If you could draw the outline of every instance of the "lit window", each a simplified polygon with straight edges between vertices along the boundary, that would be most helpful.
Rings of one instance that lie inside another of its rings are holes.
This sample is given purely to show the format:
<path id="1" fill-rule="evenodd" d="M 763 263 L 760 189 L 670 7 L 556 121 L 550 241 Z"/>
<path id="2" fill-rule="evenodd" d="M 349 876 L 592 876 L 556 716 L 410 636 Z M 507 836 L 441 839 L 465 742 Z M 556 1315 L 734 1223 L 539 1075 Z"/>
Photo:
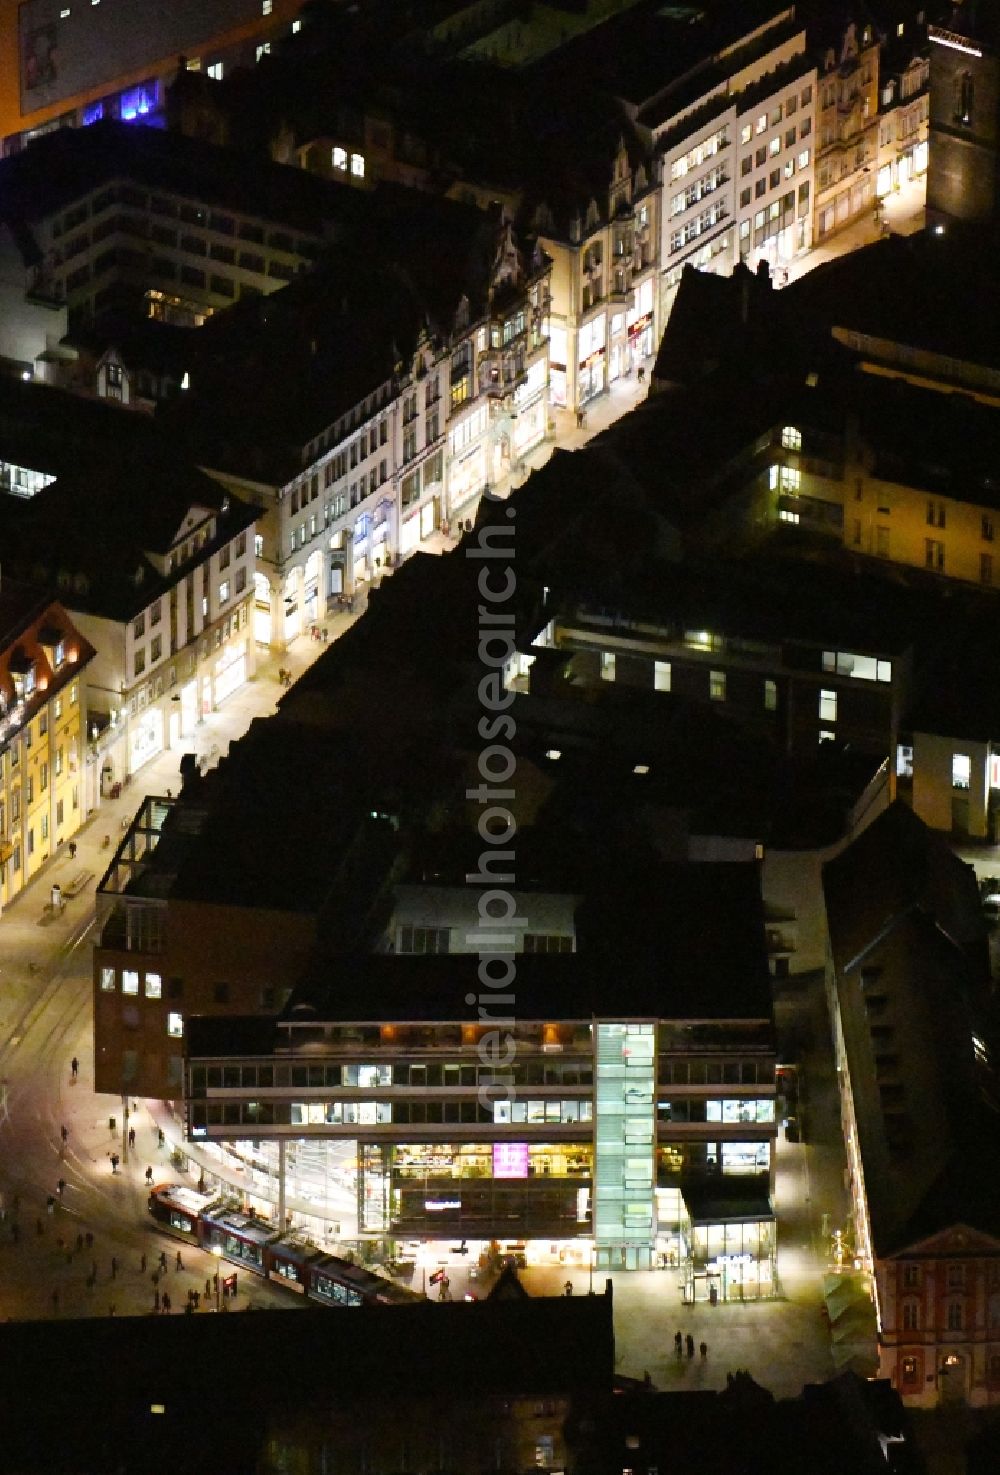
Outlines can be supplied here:
<path id="1" fill-rule="evenodd" d="M 783 522 L 795 525 L 800 524 L 800 513 L 785 509 L 779 509 L 779 519 Z"/>
<path id="2" fill-rule="evenodd" d="M 176 1038 L 182 1037 L 183 1033 L 183 1024 L 182 1015 L 178 1012 L 172 1011 L 168 1013 L 167 1022 L 167 1032 L 169 1036 Z"/>
<path id="3" fill-rule="evenodd" d="M 800 485 L 800 473 L 798 468 L 790 467 L 782 467 L 780 470 L 780 477 L 779 482 L 781 490 L 787 492 L 798 492 Z"/>
<path id="4" fill-rule="evenodd" d="M 615 669 L 616 659 L 614 653 L 602 653 L 600 673 L 602 680 L 611 681 L 615 681 Z"/>
<path id="5" fill-rule="evenodd" d="M 654 690 L 670 692 L 672 671 L 670 662 L 662 661 L 654 661 Z"/>
<path id="6" fill-rule="evenodd" d="M 352 175 L 358 178 L 363 178 L 365 173 L 365 162 L 362 155 L 355 153 L 351 153 L 351 171 Z"/>
<path id="7" fill-rule="evenodd" d="M 709 695 L 711 701 L 726 701 L 726 673 L 721 671 L 711 671 L 710 676 Z"/>
<path id="8" fill-rule="evenodd" d="M 219 591 L 219 601 L 220 605 L 228 602 L 230 591 L 230 584 L 228 580 L 220 582 Z"/>
<path id="9" fill-rule="evenodd" d="M 224 64 L 220 61 L 210 64 L 206 69 L 208 77 L 214 80 L 223 80 Z"/>
<path id="10" fill-rule="evenodd" d="M 760 115 L 757 119 L 755 125 L 755 133 L 758 135 L 764 132 L 767 126 L 767 116 L 766 113 Z"/>
<path id="11" fill-rule="evenodd" d="M 162 996 L 162 977 L 157 973 L 146 972 L 145 977 L 145 997 L 152 999 L 160 999 Z"/>
<path id="12" fill-rule="evenodd" d="M 139 991 L 139 976 L 138 971 L 125 969 L 122 973 L 122 993 L 130 995 L 137 995 Z"/>
<path id="13" fill-rule="evenodd" d="M 270 54 L 271 47 L 270 42 L 266 42 L 257 45 L 256 50 L 256 60 L 260 61 L 263 56 Z"/>
<path id="14" fill-rule="evenodd" d="M 952 756 L 952 787 L 956 789 L 966 789 L 970 788 L 971 770 L 971 759 L 969 755 L 957 753 Z"/>
<path id="15" fill-rule="evenodd" d="M 273 0 L 262 0 L 262 16 L 269 16 L 272 12 L 273 4 Z"/>
<path id="16" fill-rule="evenodd" d="M 292 23 L 291 29 L 293 34 L 298 34 L 301 30 L 302 23 L 300 19 L 295 19 Z"/>
<path id="17" fill-rule="evenodd" d="M 116 977 L 114 967 L 105 966 L 101 968 L 100 982 L 102 991 L 111 992 L 115 991 L 116 983 Z"/>
<path id="18" fill-rule="evenodd" d="M 347 169 L 347 153 L 345 149 L 339 146 L 335 146 L 332 151 L 332 164 L 334 168 L 342 171 Z"/>
<path id="19" fill-rule="evenodd" d="M 819 697 L 819 716 L 822 721 L 829 722 L 836 722 L 838 697 L 836 690 L 821 689 Z"/>
<path id="20" fill-rule="evenodd" d="M 259 534 L 255 534 L 254 541 L 254 548 L 255 556 L 259 557 L 263 556 L 264 546 L 264 541 L 263 536 Z"/>
<path id="21" fill-rule="evenodd" d="M 896 763 L 896 771 L 898 778 L 913 779 L 913 746 L 900 744 L 897 746 Z"/>
<path id="22" fill-rule="evenodd" d="M 819 729 L 818 739 L 820 744 L 836 741 L 836 733 L 827 729 Z"/>
<path id="23" fill-rule="evenodd" d="M 793 426 L 786 426 L 782 428 L 781 439 L 781 443 L 784 448 L 796 451 L 800 450 L 802 445 L 802 439 L 801 432 Z"/>
<path id="24" fill-rule="evenodd" d="M 771 679 L 765 679 L 764 686 L 764 702 L 765 710 L 769 711 L 773 711 L 777 710 L 777 684 L 775 680 Z"/>

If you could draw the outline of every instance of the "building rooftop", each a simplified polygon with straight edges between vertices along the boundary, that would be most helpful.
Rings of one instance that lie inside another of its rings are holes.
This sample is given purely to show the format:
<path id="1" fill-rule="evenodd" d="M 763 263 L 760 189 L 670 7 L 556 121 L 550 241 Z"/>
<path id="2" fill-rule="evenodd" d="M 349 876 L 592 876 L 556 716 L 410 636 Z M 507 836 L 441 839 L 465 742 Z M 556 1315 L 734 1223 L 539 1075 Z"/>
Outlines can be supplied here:
<path id="1" fill-rule="evenodd" d="M 368 207 L 364 193 L 293 167 L 226 149 L 184 135 L 140 125 L 102 120 L 86 128 L 58 129 L 33 141 L 26 150 L 0 162 L 0 219 L 8 223 L 37 223 L 59 212 L 107 182 L 126 181 L 238 211 L 317 236 L 334 236 L 338 225 L 355 219 Z"/>
<path id="2" fill-rule="evenodd" d="M 4 1438 L 0 1447 L 0 1471 L 56 1469 L 120 1470 L 129 1475 L 163 1475 L 180 1470 L 193 1474 L 256 1469 L 268 1426 L 285 1419 L 323 1419 L 346 1412 L 365 1421 L 376 1418 L 371 1401 L 405 1408 L 407 1399 L 430 1401 L 445 1410 L 457 1401 L 523 1396 L 585 1396 L 610 1387 L 615 1369 L 611 1295 L 354 1307 L 349 1319 L 325 1309 L 258 1312 L 252 1315 L 146 1317 L 5 1323 L 0 1329 L 0 1349 L 7 1371 L 0 1394 Z M 214 1412 L 205 1420 L 206 1377 L 211 1376 Z M 73 1377 L 52 1374 L 66 1359 L 74 1366 Z M 294 1375 L 264 1376 L 263 1369 L 295 1369 Z M 248 1376 L 256 1380 L 248 1402 Z"/>
<path id="3" fill-rule="evenodd" d="M 721 864 L 652 866 L 644 888 L 635 873 L 622 880 L 608 876 L 605 889 L 582 900 L 577 913 L 577 953 L 566 955 L 518 955 L 519 1016 L 538 1019 L 651 1018 L 702 1020 L 770 1020 L 771 1002 L 758 873 L 754 864 Z M 469 1020 L 465 994 L 477 991 L 478 954 L 418 956 L 370 955 L 317 961 L 291 998 L 285 1018 L 303 1017 L 303 1009 L 324 1020 Z"/>
<path id="4" fill-rule="evenodd" d="M 999 1097 L 993 1064 L 998 1027 L 991 999 L 986 935 L 975 874 L 901 802 L 897 800 L 822 872 L 840 1010 L 876 1256 L 891 1253 L 936 1230 L 961 1221 L 991 1232 L 1000 1231 L 1000 1205 L 977 1181 L 990 1151 L 1000 1151 Z"/>
<path id="5" fill-rule="evenodd" d="M 114 451 L 108 446 L 99 462 L 90 458 L 72 469 L 65 467 L 56 480 L 29 499 L 0 498 L 0 514 L 5 564 L 33 583 L 57 590 L 72 607 L 123 622 L 145 608 L 215 550 L 254 525 L 259 510 L 241 501 L 228 498 L 219 483 L 165 451 L 164 444 L 145 440 Z M 192 555 L 190 561 L 164 573 L 155 560 L 167 554 L 192 508 L 215 519 L 215 536 Z"/>

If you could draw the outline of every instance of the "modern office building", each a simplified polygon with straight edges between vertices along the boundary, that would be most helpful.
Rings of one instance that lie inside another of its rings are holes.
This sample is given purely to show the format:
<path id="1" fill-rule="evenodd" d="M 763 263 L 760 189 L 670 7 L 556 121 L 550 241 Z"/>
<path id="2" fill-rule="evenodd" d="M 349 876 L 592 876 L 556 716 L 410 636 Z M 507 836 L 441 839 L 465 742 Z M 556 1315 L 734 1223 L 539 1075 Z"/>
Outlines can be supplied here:
<path id="1" fill-rule="evenodd" d="M 664 868 L 660 880 L 669 918 L 656 959 L 623 955 L 612 987 L 602 957 L 519 955 L 506 992 L 493 995 L 478 982 L 475 956 L 344 958 L 317 965 L 276 1021 L 188 1020 L 184 1090 L 187 1134 L 193 1142 L 258 1141 L 258 1161 L 269 1147 L 279 1213 L 300 1190 L 285 1182 L 287 1145 L 356 1142 L 358 1235 L 385 1241 L 466 1241 L 477 1255 L 498 1240 L 539 1261 L 633 1269 L 664 1266 L 678 1273 L 686 1299 L 752 1299 L 773 1294 L 774 1042 L 757 870 L 751 865 Z M 725 944 L 706 949 L 705 931 L 719 939 L 725 924 Z"/>
<path id="2" fill-rule="evenodd" d="M 86 672 L 95 652 L 63 607 L 31 587 L 20 585 L 5 577 L 0 588 L 0 906 L 11 900 L 57 850 L 76 833 L 85 816 L 84 767 Z"/>

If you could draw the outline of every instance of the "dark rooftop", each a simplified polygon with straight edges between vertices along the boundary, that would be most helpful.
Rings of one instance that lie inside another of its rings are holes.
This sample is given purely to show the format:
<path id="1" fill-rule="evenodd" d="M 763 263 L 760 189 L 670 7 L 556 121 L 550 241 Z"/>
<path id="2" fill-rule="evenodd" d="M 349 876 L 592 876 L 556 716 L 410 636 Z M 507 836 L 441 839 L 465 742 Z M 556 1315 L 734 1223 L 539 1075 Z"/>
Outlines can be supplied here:
<path id="1" fill-rule="evenodd" d="M 217 1316 L 119 1317 L 68 1322 L 9 1322 L 0 1327 L 0 1353 L 6 1370 L 0 1393 L 0 1469 L 21 1475 L 28 1471 L 122 1471 L 129 1475 L 244 1471 L 257 1468 L 266 1426 L 277 1417 L 309 1415 L 322 1420 L 341 1410 L 369 1419 L 368 1400 L 431 1400 L 446 1409 L 456 1400 L 510 1396 L 586 1394 L 610 1388 L 614 1367 L 611 1296 L 600 1295 L 355 1308 L 348 1312 L 303 1309 Z M 211 1384 L 211 1417 L 206 1416 L 206 1378 Z"/>
<path id="2" fill-rule="evenodd" d="M 160 129 L 103 120 L 85 128 L 60 128 L 37 139 L 21 153 L 0 162 L 0 219 L 10 222 L 43 220 L 111 180 L 125 180 L 225 207 L 321 236 L 339 223 L 354 219 L 367 208 L 367 195 L 337 182 L 326 180 L 298 168 L 273 163 Z"/>

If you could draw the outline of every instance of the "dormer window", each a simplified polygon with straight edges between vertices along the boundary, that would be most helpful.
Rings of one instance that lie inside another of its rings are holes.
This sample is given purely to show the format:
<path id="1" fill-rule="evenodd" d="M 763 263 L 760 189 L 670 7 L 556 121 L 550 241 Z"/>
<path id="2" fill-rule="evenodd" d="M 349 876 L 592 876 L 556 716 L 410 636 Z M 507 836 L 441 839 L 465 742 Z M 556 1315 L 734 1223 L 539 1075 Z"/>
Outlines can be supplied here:
<path id="1" fill-rule="evenodd" d="M 56 668 L 60 668 L 65 659 L 65 642 L 59 639 L 54 648 L 54 664 Z"/>
<path id="2" fill-rule="evenodd" d="M 36 676 L 34 664 L 30 663 L 23 675 L 23 687 L 25 698 L 33 694 L 36 688 Z"/>

